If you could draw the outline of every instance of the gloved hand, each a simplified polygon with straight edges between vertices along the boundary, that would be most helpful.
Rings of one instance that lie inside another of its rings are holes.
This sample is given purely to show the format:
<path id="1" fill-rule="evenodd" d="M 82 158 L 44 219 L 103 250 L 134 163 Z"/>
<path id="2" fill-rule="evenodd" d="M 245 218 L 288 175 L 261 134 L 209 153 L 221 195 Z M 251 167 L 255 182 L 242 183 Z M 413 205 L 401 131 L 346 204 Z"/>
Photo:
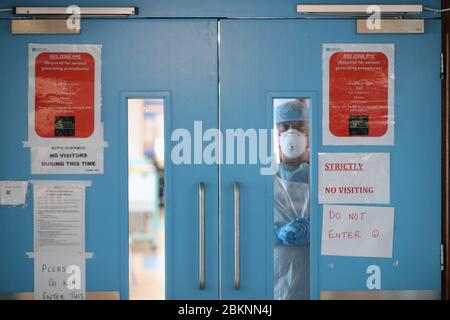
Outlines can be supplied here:
<path id="1" fill-rule="evenodd" d="M 309 220 L 304 218 L 300 218 L 293 220 L 287 224 L 275 230 L 277 237 L 281 240 L 284 245 L 291 246 L 298 246 L 305 245 L 309 244 L 310 233 Z"/>

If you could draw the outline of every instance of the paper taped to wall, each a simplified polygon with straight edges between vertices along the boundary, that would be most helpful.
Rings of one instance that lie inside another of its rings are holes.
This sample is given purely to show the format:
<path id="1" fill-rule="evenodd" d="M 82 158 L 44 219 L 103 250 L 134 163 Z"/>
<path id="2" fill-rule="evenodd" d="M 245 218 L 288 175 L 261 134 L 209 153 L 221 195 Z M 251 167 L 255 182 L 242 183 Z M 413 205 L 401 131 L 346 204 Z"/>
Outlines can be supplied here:
<path id="1" fill-rule="evenodd" d="M 34 249 L 35 255 L 37 252 L 84 253 L 85 249 L 84 238 L 85 227 L 84 223 L 85 209 L 85 186 L 82 182 L 78 184 L 74 183 L 68 184 L 56 181 L 50 182 L 37 182 L 33 181 L 34 231 Z"/>
<path id="2" fill-rule="evenodd" d="M 99 147 L 103 146 L 103 137 L 101 117 L 101 45 L 55 44 L 29 44 L 28 132 L 28 143 L 29 147 L 46 146 L 80 146 L 93 145 Z"/>
<path id="3" fill-rule="evenodd" d="M 29 44 L 28 130 L 28 140 L 23 146 L 31 148 L 31 174 L 103 174 L 103 154 L 106 144 L 103 140 L 104 129 L 101 119 L 101 45 L 69 44 Z"/>
<path id="4" fill-rule="evenodd" d="M 99 148 L 80 146 L 78 147 L 75 146 L 71 147 L 31 147 L 31 170 L 32 174 L 102 174 L 104 169 L 104 158 L 103 147 Z"/>
<path id="5" fill-rule="evenodd" d="M 391 258 L 393 249 L 394 208 L 387 207 L 347 206 L 335 205 L 324 205 L 323 210 L 322 243 L 321 255 L 350 256 Z"/>
<path id="6" fill-rule="evenodd" d="M 44 300 L 85 300 L 85 187 L 91 185 L 90 181 L 31 180 L 33 187 L 34 233 L 34 293 L 35 299 Z"/>
<path id="7" fill-rule="evenodd" d="M 39 253 L 34 256 L 34 298 L 37 300 L 85 300 L 85 258 L 84 254 L 63 254 Z"/>
<path id="8" fill-rule="evenodd" d="M 319 188 L 318 193 L 319 203 L 340 204 L 370 203 L 383 204 L 388 204 L 390 200 L 390 153 L 319 153 Z"/>
<path id="9" fill-rule="evenodd" d="M 323 44 L 323 145 L 394 145 L 394 69 L 395 49 L 394 44 L 385 43 L 365 44 Z"/>
<path id="10" fill-rule="evenodd" d="M 25 205 L 26 196 L 28 187 L 28 181 L 0 181 L 0 205 L 11 206 Z"/>

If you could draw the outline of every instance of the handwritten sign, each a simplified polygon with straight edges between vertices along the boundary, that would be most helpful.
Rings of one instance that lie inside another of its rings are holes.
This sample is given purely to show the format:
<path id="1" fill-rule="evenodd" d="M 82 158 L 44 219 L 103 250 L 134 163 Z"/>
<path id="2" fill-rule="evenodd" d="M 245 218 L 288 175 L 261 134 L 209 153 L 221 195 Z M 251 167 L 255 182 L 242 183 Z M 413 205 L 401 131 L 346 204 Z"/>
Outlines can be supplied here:
<path id="1" fill-rule="evenodd" d="M 371 203 L 388 204 L 390 200 L 390 157 L 389 153 L 319 153 L 319 189 L 318 191 L 319 203 L 336 204 Z"/>
<path id="2" fill-rule="evenodd" d="M 371 257 L 379 257 L 388 258 L 392 257 L 393 243 L 394 208 L 388 207 L 345 206 L 335 205 L 324 205 L 323 210 L 322 245 L 321 250 L 322 255 L 348 256 Z"/>
<path id="3" fill-rule="evenodd" d="M 37 300 L 85 300 L 85 259 L 84 254 L 67 254 L 63 255 L 59 254 L 40 253 L 35 255 L 34 260 L 34 298 Z"/>
<path id="4" fill-rule="evenodd" d="M 85 187 L 90 185 L 90 181 L 36 180 L 31 180 L 33 188 L 34 234 L 34 297 L 38 300 L 85 300 Z"/>

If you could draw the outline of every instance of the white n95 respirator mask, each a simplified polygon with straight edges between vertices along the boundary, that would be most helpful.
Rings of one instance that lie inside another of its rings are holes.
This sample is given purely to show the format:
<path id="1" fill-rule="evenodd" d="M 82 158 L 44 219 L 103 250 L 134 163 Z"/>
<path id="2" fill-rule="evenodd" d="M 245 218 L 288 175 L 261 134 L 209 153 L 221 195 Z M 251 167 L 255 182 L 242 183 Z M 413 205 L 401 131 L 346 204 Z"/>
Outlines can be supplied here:
<path id="1" fill-rule="evenodd" d="M 288 130 L 281 133 L 279 139 L 280 148 L 282 153 L 288 158 L 293 159 L 298 157 L 305 153 L 307 145 L 307 136 L 303 133 L 293 128 L 289 128 Z"/>

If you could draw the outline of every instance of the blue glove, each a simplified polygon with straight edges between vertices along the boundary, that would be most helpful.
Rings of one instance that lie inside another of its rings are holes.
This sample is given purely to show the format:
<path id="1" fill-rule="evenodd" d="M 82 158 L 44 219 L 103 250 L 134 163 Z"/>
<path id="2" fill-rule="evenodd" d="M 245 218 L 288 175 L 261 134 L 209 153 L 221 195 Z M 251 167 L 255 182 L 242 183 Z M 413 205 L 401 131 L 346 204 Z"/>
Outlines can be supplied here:
<path id="1" fill-rule="evenodd" d="M 304 218 L 300 218 L 294 220 L 283 226 L 275 230 L 277 236 L 281 241 L 284 245 L 291 246 L 298 246 L 305 245 L 309 244 L 310 233 L 309 220 Z"/>

